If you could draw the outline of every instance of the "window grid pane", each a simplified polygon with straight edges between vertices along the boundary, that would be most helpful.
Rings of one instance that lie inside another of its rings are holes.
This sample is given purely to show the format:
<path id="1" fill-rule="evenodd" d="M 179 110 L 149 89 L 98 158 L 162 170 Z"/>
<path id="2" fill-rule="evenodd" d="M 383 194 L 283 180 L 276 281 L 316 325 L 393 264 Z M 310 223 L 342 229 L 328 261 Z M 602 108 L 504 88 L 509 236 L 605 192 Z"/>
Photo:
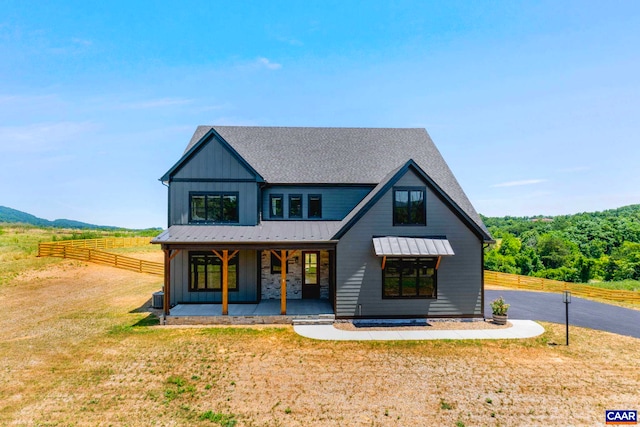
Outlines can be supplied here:
<path id="1" fill-rule="evenodd" d="M 436 272 L 435 268 L 436 260 L 432 258 L 388 258 L 383 273 L 383 298 L 436 298 Z"/>
<path id="2" fill-rule="evenodd" d="M 308 200 L 309 200 L 308 213 L 308 218 L 321 218 L 322 216 L 321 211 L 322 213 L 321 202 L 321 195 L 309 195 Z"/>
<path id="3" fill-rule="evenodd" d="M 274 218 L 283 218 L 283 196 L 279 195 L 270 195 L 270 216 Z"/>
<path id="4" fill-rule="evenodd" d="M 215 254 L 201 253 L 193 253 L 189 254 L 190 266 L 189 291 L 216 291 L 218 292 L 222 290 L 222 262 Z M 228 261 L 228 290 L 233 291 L 238 290 L 238 256 L 236 256 Z"/>
<path id="5" fill-rule="evenodd" d="M 302 218 L 302 195 L 289 195 L 289 218 Z"/>
<path id="6" fill-rule="evenodd" d="M 205 196 L 191 196 L 191 205 L 192 221 L 205 221 L 206 219 Z"/>
<path id="7" fill-rule="evenodd" d="M 393 221 L 394 225 L 426 225 L 425 192 L 423 189 L 394 189 L 393 210 Z"/>

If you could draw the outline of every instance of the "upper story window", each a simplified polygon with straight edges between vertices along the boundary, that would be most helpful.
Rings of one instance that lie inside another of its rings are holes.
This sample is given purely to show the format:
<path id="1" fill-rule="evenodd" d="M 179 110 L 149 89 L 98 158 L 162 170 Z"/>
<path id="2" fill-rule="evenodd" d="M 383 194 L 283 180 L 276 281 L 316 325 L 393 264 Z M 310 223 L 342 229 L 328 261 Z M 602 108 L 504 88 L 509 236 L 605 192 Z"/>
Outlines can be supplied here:
<path id="1" fill-rule="evenodd" d="M 289 197 L 289 218 L 302 218 L 302 194 L 290 194 Z"/>
<path id="2" fill-rule="evenodd" d="M 411 187 L 407 188 L 398 188 L 394 189 L 393 202 L 393 225 L 426 225 L 426 218 L 425 199 L 426 193 L 424 188 L 416 187 Z"/>
<path id="3" fill-rule="evenodd" d="M 322 199 L 320 194 L 309 194 L 308 197 L 308 218 L 322 218 Z"/>
<path id="4" fill-rule="evenodd" d="M 271 218 L 283 218 L 284 215 L 283 210 L 283 195 L 277 195 L 273 194 L 275 195 L 270 195 L 270 201 L 269 205 L 270 215 Z"/>
<path id="5" fill-rule="evenodd" d="M 190 193 L 190 206 L 189 219 L 191 223 L 239 223 L 238 196 L 238 192 L 208 192 L 206 193 Z"/>

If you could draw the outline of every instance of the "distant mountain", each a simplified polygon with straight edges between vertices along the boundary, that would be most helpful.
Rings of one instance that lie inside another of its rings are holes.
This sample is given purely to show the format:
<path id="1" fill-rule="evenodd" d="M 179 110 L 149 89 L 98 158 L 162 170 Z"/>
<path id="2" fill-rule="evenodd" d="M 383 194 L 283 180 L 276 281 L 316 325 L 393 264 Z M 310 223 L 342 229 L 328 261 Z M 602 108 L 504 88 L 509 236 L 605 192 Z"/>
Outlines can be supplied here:
<path id="1" fill-rule="evenodd" d="M 37 217 L 31 214 L 3 206 L 0 206 L 0 223 L 20 223 L 43 227 L 69 228 L 82 229 L 115 229 L 118 227 L 96 225 L 68 219 L 58 219 L 51 221 Z"/>

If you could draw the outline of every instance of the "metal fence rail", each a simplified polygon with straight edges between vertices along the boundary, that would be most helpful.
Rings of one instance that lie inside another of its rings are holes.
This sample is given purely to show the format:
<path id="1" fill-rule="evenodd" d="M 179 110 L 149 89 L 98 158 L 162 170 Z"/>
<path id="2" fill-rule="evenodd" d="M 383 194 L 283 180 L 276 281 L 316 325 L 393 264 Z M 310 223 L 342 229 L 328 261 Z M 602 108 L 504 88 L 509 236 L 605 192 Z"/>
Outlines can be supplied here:
<path id="1" fill-rule="evenodd" d="M 562 293 L 561 292 L 567 289 L 576 296 L 580 296 L 640 304 L 640 292 L 607 289 L 591 286 L 547 279 L 534 277 L 503 273 L 485 270 L 484 275 L 484 281 L 485 285 L 492 285 L 520 289 Z"/>
<path id="2" fill-rule="evenodd" d="M 145 237 L 129 237 L 125 238 L 112 238 L 77 240 L 71 240 L 56 242 L 49 242 L 39 243 L 38 248 L 38 257 L 47 256 L 65 258 L 97 263 L 109 266 L 138 272 L 151 274 L 160 276 L 164 276 L 164 267 L 163 263 L 148 261 L 103 251 L 101 249 L 121 248 L 139 246 L 149 244 L 151 238 Z"/>

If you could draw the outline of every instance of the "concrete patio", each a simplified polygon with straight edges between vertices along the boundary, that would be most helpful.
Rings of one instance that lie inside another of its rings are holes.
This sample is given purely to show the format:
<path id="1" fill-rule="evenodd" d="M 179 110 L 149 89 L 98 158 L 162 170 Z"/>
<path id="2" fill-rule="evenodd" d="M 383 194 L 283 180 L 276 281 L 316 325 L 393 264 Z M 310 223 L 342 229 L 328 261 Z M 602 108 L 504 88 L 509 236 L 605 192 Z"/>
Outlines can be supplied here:
<path id="1" fill-rule="evenodd" d="M 236 304 L 230 303 L 228 307 L 228 315 L 222 315 L 222 304 L 179 304 L 171 308 L 169 316 L 165 317 L 164 322 L 169 325 L 174 324 L 291 324 L 295 320 L 303 320 L 327 322 L 331 321 L 335 318 L 333 309 L 329 300 L 323 299 L 287 300 L 287 315 L 280 315 L 280 300 L 272 299 L 260 301 L 256 304 Z"/>

